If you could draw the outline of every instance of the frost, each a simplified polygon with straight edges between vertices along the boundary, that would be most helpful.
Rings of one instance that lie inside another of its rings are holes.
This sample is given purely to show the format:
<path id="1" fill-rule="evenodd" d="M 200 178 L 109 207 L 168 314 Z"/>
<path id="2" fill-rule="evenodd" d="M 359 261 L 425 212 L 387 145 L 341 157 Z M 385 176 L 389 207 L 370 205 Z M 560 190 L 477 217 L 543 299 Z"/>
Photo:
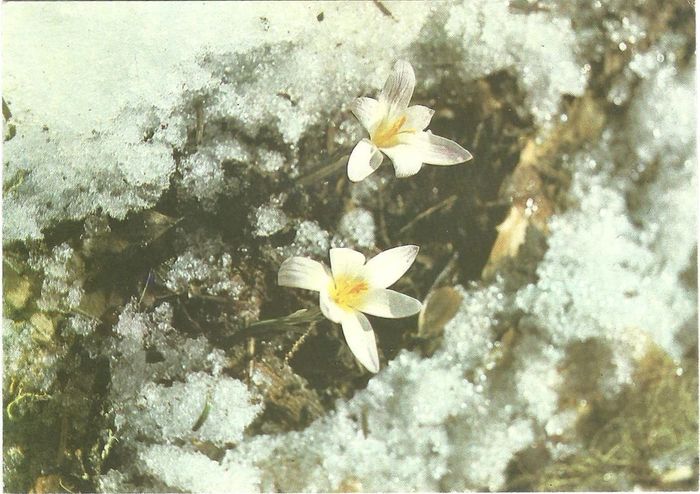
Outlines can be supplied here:
<path id="1" fill-rule="evenodd" d="M 114 403 L 114 422 L 124 447 L 137 449 L 141 462 L 138 467 L 168 486 L 189 490 L 224 491 L 250 490 L 255 483 L 254 470 L 238 468 L 227 470 L 200 453 L 170 444 L 185 440 L 189 442 L 205 442 L 221 446 L 235 444 L 243 439 L 244 430 L 262 410 L 261 405 L 255 403 L 244 383 L 220 374 L 226 360 L 222 351 L 212 348 L 204 338 L 193 340 L 180 335 L 171 328 L 172 310 L 167 304 L 162 304 L 150 314 L 136 311 L 133 306 L 126 306 L 114 330 L 121 338 L 115 342 L 114 351 L 119 357 L 114 357 L 111 366 L 112 379 L 111 398 Z M 162 360 L 150 364 L 144 351 L 146 342 L 151 348 L 161 352 Z M 100 480 L 105 485 L 124 485 L 125 478 L 113 474 Z M 169 385 L 157 384 L 161 380 L 176 380 Z"/>
<path id="2" fill-rule="evenodd" d="M 210 210 L 214 209 L 219 196 L 237 192 L 240 184 L 234 177 L 228 176 L 225 167 L 242 168 L 251 160 L 251 152 L 248 146 L 228 136 L 217 136 L 210 142 L 199 145 L 196 152 L 183 158 L 180 162 L 178 168 L 182 176 L 180 192 L 183 196 L 193 196 L 206 208 Z"/>
<path id="3" fill-rule="evenodd" d="M 546 422 L 545 431 L 549 436 L 560 436 L 564 434 L 564 432 L 573 427 L 576 421 L 577 415 L 574 410 L 568 410 L 564 412 L 552 415 L 550 419 Z"/>
<path id="4" fill-rule="evenodd" d="M 147 437 L 170 443 L 178 439 L 208 441 L 218 445 L 239 442 L 242 438 L 244 429 L 260 411 L 260 407 L 248 405 L 249 395 L 244 384 L 237 380 L 223 377 L 213 377 L 203 373 L 189 373 L 184 383 L 176 383 L 167 387 L 149 383 L 142 389 L 134 405 L 141 415 L 138 420 L 138 433 Z M 206 412 L 206 417 L 195 432 L 194 427 Z"/>
<path id="5" fill-rule="evenodd" d="M 139 426 L 139 421 L 143 415 L 131 406 L 140 395 L 144 387 L 159 380 L 185 380 L 188 373 L 206 371 L 218 376 L 222 363 L 221 351 L 212 349 L 205 337 L 189 338 L 176 331 L 171 325 L 172 309 L 168 304 L 162 304 L 150 313 L 138 311 L 134 301 L 123 309 L 114 328 L 117 338 L 113 340 L 110 348 L 111 358 L 111 395 L 113 400 L 120 405 L 115 406 L 115 422 L 119 428 L 126 427 L 124 434 L 132 434 Z M 161 357 L 158 361 L 148 362 L 146 347 L 159 352 Z"/>
<path id="6" fill-rule="evenodd" d="M 255 470 L 239 466 L 237 467 L 224 468 L 201 453 L 187 451 L 172 445 L 160 445 L 144 448 L 139 454 L 139 459 L 143 464 L 142 468 L 146 472 L 160 479 L 168 486 L 191 492 L 252 492 L 258 490 Z"/>
<path id="7" fill-rule="evenodd" d="M 21 122 L 22 131 L 4 145 L 5 163 L 4 179 L 18 182 L 5 197 L 4 217 L 9 219 L 3 229 L 4 241 L 41 237 L 39 231 L 58 220 L 75 220 L 99 210 L 116 218 L 124 218 L 128 211 L 141 209 L 152 205 L 169 184 L 168 177 L 174 169 L 170 149 L 162 143 L 142 143 L 139 135 L 115 134 L 113 130 L 86 135 L 82 135 L 61 128 L 45 130 L 39 123 Z M 137 117 L 127 113 L 119 118 L 132 121 Z"/>
<path id="8" fill-rule="evenodd" d="M 388 181 L 387 177 L 383 177 L 378 174 L 372 174 L 361 182 L 354 184 L 351 190 L 351 195 L 352 199 L 355 204 L 367 204 L 371 202 L 371 200 L 376 198 L 377 194 L 381 191 L 382 187 L 386 185 Z"/>
<path id="9" fill-rule="evenodd" d="M 181 163 L 180 168 L 183 176 L 182 180 L 183 186 L 206 206 L 212 207 L 217 196 L 224 191 L 224 172 L 220 165 L 220 161 L 202 152 L 200 152 L 184 159 Z"/>
<path id="10" fill-rule="evenodd" d="M 284 167 L 286 161 L 284 155 L 276 151 L 268 150 L 264 150 L 259 153 L 257 163 L 260 168 L 265 172 L 271 174 L 278 171 Z"/>
<path id="11" fill-rule="evenodd" d="M 628 199 L 619 189 L 635 194 L 641 193 L 634 181 L 623 174 L 611 176 L 610 166 L 602 169 L 588 164 L 616 162 L 609 141 L 590 152 L 584 152 L 573 158 L 571 166 L 574 171 L 573 193 L 580 199 L 579 207 L 553 219 L 548 251 L 538 269 L 539 282 L 523 289 L 517 299 L 518 305 L 533 315 L 533 323 L 550 331 L 555 344 L 595 337 L 601 337 L 632 349 L 632 354 L 639 354 L 644 344 L 640 337 L 643 333 L 675 356 L 682 354 L 674 335 L 696 314 L 695 296 L 679 288 L 679 276 L 689 261 L 695 245 L 695 214 L 689 206 L 696 195 L 693 149 L 693 115 L 689 110 L 693 93 L 684 74 L 674 89 L 661 94 L 660 87 L 669 88 L 669 68 L 662 68 L 642 90 L 641 96 L 631 111 L 630 129 L 635 129 L 636 161 L 632 166 L 653 159 L 663 159 L 658 180 L 642 189 L 644 209 L 628 210 Z M 654 129 L 661 128 L 657 121 L 664 124 L 665 139 L 652 139 Z M 630 221 L 630 213 L 643 221 L 642 230 Z M 642 111 L 657 118 L 641 118 Z M 675 125 L 671 120 L 689 125 Z"/>
<path id="12" fill-rule="evenodd" d="M 533 417 L 540 423 L 549 423 L 550 418 L 556 413 L 559 405 L 559 393 L 562 383 L 562 378 L 558 366 L 564 355 L 563 351 L 551 345 L 544 346 L 538 338 L 529 337 L 518 345 L 517 352 L 520 357 L 514 375 L 516 389 L 520 390 L 520 399 L 526 404 L 528 415 Z"/>
<path id="13" fill-rule="evenodd" d="M 3 367 L 4 371 L 3 389 L 7 390 L 11 386 L 21 385 L 25 391 L 44 393 L 48 392 L 57 378 L 58 368 L 65 351 L 57 351 L 52 348 L 37 348 L 37 342 L 44 342 L 52 335 L 45 335 L 29 323 L 17 323 L 7 319 L 3 319 Z"/>
<path id="14" fill-rule="evenodd" d="M 366 249 L 374 247 L 376 241 L 375 236 L 376 227 L 374 217 L 370 211 L 358 208 L 350 211 L 343 216 L 339 223 L 338 231 L 343 238 L 348 241 L 350 245 Z"/>
<path id="15" fill-rule="evenodd" d="M 164 280 L 167 288 L 175 293 L 190 293 L 201 289 L 205 293 L 211 295 L 225 295 L 237 298 L 243 289 L 243 285 L 234 273 L 232 257 L 228 252 L 224 252 L 224 246 L 220 239 L 213 239 L 202 239 L 201 242 L 196 242 L 172 262 Z"/>
<path id="16" fill-rule="evenodd" d="M 449 36 L 457 38 L 460 45 L 460 55 L 464 61 L 464 72 L 467 77 L 475 78 L 504 69 L 515 71 L 528 93 L 531 112 L 540 124 L 550 121 L 558 111 L 561 98 L 564 94 L 581 95 L 587 82 L 582 63 L 576 59 L 574 52 L 577 42 L 569 19 L 557 17 L 547 13 L 533 13 L 526 15 L 512 12 L 508 1 L 499 1 L 465 2 L 450 9 L 445 29 Z"/>
<path id="17" fill-rule="evenodd" d="M 267 204 L 262 206 L 261 206 L 256 210 L 254 215 L 255 235 L 262 237 L 270 236 L 282 230 L 288 224 L 288 219 L 286 215 L 279 207 L 272 204 Z"/>
<path id="18" fill-rule="evenodd" d="M 107 473 L 99 476 L 98 481 L 98 492 L 121 492 L 135 490 L 127 483 L 127 475 L 111 468 Z"/>
<path id="19" fill-rule="evenodd" d="M 93 334 L 99 325 L 99 321 L 95 319 L 78 314 L 69 318 L 65 328 L 66 330 L 75 334 L 76 335 L 84 337 Z"/>
<path id="20" fill-rule="evenodd" d="M 297 226 L 296 231 L 295 238 L 292 244 L 286 248 L 282 249 L 284 258 L 298 255 L 313 255 L 321 257 L 326 256 L 330 245 L 330 234 L 321 228 L 316 221 L 303 221 Z"/>
<path id="21" fill-rule="evenodd" d="M 37 302 L 39 307 L 44 310 L 74 309 L 78 307 L 84 292 L 82 287 L 83 269 L 83 263 L 71 247 L 64 243 L 54 248 L 51 253 L 50 257 L 37 256 L 32 259 L 31 264 L 33 268 L 44 273 L 41 299 Z"/>

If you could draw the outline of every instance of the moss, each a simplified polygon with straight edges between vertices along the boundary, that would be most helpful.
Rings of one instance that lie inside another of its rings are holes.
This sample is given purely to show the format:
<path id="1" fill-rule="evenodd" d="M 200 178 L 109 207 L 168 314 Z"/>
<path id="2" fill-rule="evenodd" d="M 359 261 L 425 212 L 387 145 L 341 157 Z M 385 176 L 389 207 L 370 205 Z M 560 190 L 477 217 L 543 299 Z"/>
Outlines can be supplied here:
<path id="1" fill-rule="evenodd" d="M 528 472 L 521 470 L 510 479 L 509 486 L 521 490 L 552 491 L 583 490 L 630 490 L 638 486 L 647 489 L 667 490 L 671 489 L 697 490 L 698 379 L 696 362 L 691 358 L 686 359 L 681 368 L 667 353 L 655 346 L 651 346 L 639 362 L 631 383 L 614 399 L 595 398 L 581 415 L 577 424 L 577 435 L 583 442 L 582 448 L 575 454 Z"/>

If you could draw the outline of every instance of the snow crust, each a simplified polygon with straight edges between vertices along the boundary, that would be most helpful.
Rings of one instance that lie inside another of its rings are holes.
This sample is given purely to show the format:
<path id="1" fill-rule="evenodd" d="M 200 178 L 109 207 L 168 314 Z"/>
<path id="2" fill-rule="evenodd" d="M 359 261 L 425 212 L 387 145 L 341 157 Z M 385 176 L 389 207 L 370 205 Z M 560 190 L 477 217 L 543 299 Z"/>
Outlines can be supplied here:
<path id="1" fill-rule="evenodd" d="M 502 69 L 514 69 L 531 94 L 532 112 L 545 121 L 557 110 L 562 94 L 580 95 L 586 81 L 572 51 L 573 32 L 567 19 L 512 14 L 504 2 L 469 2 L 456 6 L 411 2 L 392 2 L 391 17 L 384 16 L 372 3 L 293 3 L 282 9 L 264 1 L 239 5 L 183 3 L 166 9 L 156 4 L 134 4 L 124 8 L 109 4 L 92 4 L 78 11 L 66 5 L 12 4 L 5 9 L 5 92 L 18 132 L 5 146 L 5 181 L 15 184 L 5 199 L 4 241 L 42 238 L 44 228 L 66 219 L 80 219 L 97 210 L 115 218 L 154 205 L 178 168 L 192 194 L 208 205 L 224 187 L 220 162 L 224 152 L 237 160 L 251 159 L 239 139 L 199 151 L 176 166 L 173 153 L 186 145 L 188 129 L 195 127 L 192 108 L 204 105 L 203 119 L 228 122 L 233 134 L 254 137 L 266 128 L 281 137 L 281 150 L 264 150 L 257 159 L 261 169 L 268 171 L 280 168 L 281 151 L 297 155 L 299 138 L 345 108 L 351 96 L 378 91 L 393 60 L 409 56 L 418 48 L 431 44 L 459 47 L 464 73 L 470 79 Z M 426 64 L 423 73 L 427 83 L 445 74 Z M 358 128 L 343 124 L 338 143 Z"/>

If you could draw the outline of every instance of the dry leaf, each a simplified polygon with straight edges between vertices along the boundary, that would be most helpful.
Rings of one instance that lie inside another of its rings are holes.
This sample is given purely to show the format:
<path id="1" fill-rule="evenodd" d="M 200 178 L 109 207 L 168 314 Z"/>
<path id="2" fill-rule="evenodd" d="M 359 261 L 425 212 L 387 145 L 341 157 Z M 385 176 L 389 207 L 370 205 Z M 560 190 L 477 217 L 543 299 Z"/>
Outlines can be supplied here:
<path id="1" fill-rule="evenodd" d="M 569 150 L 578 148 L 584 142 L 594 139 L 600 132 L 605 122 L 605 113 L 593 95 L 587 94 L 575 101 L 569 109 L 567 120 L 552 129 L 545 139 L 532 139 L 523 147 L 518 164 L 509 180 L 503 184 L 500 196 L 508 198 L 512 204 L 511 210 L 505 220 L 497 227 L 498 235 L 490 254 L 489 259 L 482 273 L 482 278 L 487 279 L 492 277 L 505 260 L 517 256 L 520 246 L 525 242 L 527 227 L 531 225 L 547 234 L 547 220 L 553 213 L 552 191 L 547 189 L 545 178 L 557 184 L 559 189 L 565 187 L 569 177 L 554 168 L 556 157 Z"/>
<path id="2" fill-rule="evenodd" d="M 458 291 L 451 287 L 442 287 L 431 292 L 427 298 L 419 315 L 418 324 L 418 336 L 425 339 L 430 339 L 439 337 L 443 334 L 444 327 L 456 314 L 462 302 L 462 297 Z"/>

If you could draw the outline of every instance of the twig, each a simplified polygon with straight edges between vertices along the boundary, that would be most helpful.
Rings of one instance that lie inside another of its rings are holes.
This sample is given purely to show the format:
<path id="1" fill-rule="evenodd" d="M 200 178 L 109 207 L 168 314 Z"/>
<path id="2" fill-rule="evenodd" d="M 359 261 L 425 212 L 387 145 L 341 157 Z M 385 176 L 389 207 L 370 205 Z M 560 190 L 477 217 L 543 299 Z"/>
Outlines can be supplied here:
<path id="1" fill-rule="evenodd" d="M 377 7 L 384 15 L 389 17 L 393 19 L 393 20 L 397 22 L 397 20 L 384 4 L 379 0 L 373 0 L 373 2 Z"/>
<path id="2" fill-rule="evenodd" d="M 459 253 L 455 252 L 442 270 L 438 275 L 432 284 L 427 293 L 430 294 L 440 285 L 448 278 L 451 276 L 458 261 L 459 257 Z"/>
<path id="3" fill-rule="evenodd" d="M 25 393 L 20 389 L 16 398 L 11 402 L 7 405 L 6 409 L 7 417 L 15 421 L 16 417 L 13 413 L 14 408 L 16 407 L 21 400 L 31 398 L 37 401 L 47 401 L 51 399 L 47 394 Z"/>
<path id="4" fill-rule="evenodd" d="M 310 325 L 308 330 L 299 337 L 290 350 L 286 355 L 284 361 L 288 366 L 290 361 L 298 351 L 303 344 L 307 338 L 316 327 L 316 322 L 310 323 Z"/>
<path id="5" fill-rule="evenodd" d="M 153 275 L 153 273 L 150 269 L 146 280 L 140 297 L 137 304 L 140 308 L 142 302 L 144 298 L 149 285 L 149 281 Z"/>
<path id="6" fill-rule="evenodd" d="M 192 292 L 193 293 L 188 293 L 188 297 L 192 299 L 208 300 L 216 303 L 225 304 L 229 304 L 234 301 L 232 298 L 228 297 L 212 295 L 202 293 Z"/>
<path id="7" fill-rule="evenodd" d="M 393 245 L 387 231 L 384 213 L 385 210 L 384 207 L 383 195 L 380 190 L 377 198 L 379 205 L 379 230 L 382 240 L 387 247 Z"/>
<path id="8" fill-rule="evenodd" d="M 208 417 L 211 409 L 211 394 L 212 393 L 208 392 L 206 397 L 205 404 L 201 413 L 197 420 L 193 426 L 191 431 L 195 432 L 200 429 Z"/>
<path id="9" fill-rule="evenodd" d="M 322 179 L 331 174 L 337 169 L 344 167 L 349 159 L 349 155 L 343 155 L 343 156 L 329 164 L 321 167 L 313 171 L 309 174 L 299 179 L 297 183 L 303 186 L 307 186 L 313 184 L 313 183 Z"/>
<path id="10" fill-rule="evenodd" d="M 60 465 L 62 461 L 67 447 L 68 433 L 68 418 L 64 413 L 61 418 L 61 425 L 59 437 L 59 443 L 57 451 L 56 459 L 56 463 Z"/>
<path id="11" fill-rule="evenodd" d="M 247 382 L 248 386 L 250 386 L 252 380 L 252 376 L 255 370 L 255 360 L 254 360 L 256 348 L 256 342 L 255 338 L 251 337 L 247 339 L 247 352 L 249 359 L 248 365 Z"/>
<path id="12" fill-rule="evenodd" d="M 9 255 L 13 255 L 6 251 L 3 254 L 3 263 L 13 270 L 16 274 L 21 275 L 23 270 L 18 266 L 15 262 L 8 258 Z"/>
<path id="13" fill-rule="evenodd" d="M 182 311 L 189 322 L 198 332 L 203 333 L 203 331 L 200 325 L 197 321 L 193 319 L 186 307 L 186 305 L 184 302 L 180 301 L 179 306 Z"/>
<path id="14" fill-rule="evenodd" d="M 508 207 L 512 205 L 512 202 L 508 200 L 494 200 L 492 201 L 480 202 L 478 206 L 488 209 Z"/>
<path id="15" fill-rule="evenodd" d="M 401 234 L 413 227 L 417 223 L 426 217 L 443 208 L 449 207 L 453 205 L 457 198 L 457 195 L 452 195 L 439 203 L 427 209 L 419 214 L 411 221 L 399 230 L 399 234 Z"/>
<path id="16" fill-rule="evenodd" d="M 203 109 L 202 102 L 198 102 L 195 107 L 195 138 L 196 146 L 199 147 L 203 141 L 204 127 L 204 114 Z"/>
<path id="17" fill-rule="evenodd" d="M 59 478 L 59 485 L 66 491 L 71 494 L 75 494 L 73 490 L 67 487 L 63 482 L 61 478 Z"/>
<path id="18" fill-rule="evenodd" d="M 2 112 L 3 116 L 6 121 L 10 119 L 12 116 L 12 114 L 9 107 L 3 97 L 2 99 Z"/>

